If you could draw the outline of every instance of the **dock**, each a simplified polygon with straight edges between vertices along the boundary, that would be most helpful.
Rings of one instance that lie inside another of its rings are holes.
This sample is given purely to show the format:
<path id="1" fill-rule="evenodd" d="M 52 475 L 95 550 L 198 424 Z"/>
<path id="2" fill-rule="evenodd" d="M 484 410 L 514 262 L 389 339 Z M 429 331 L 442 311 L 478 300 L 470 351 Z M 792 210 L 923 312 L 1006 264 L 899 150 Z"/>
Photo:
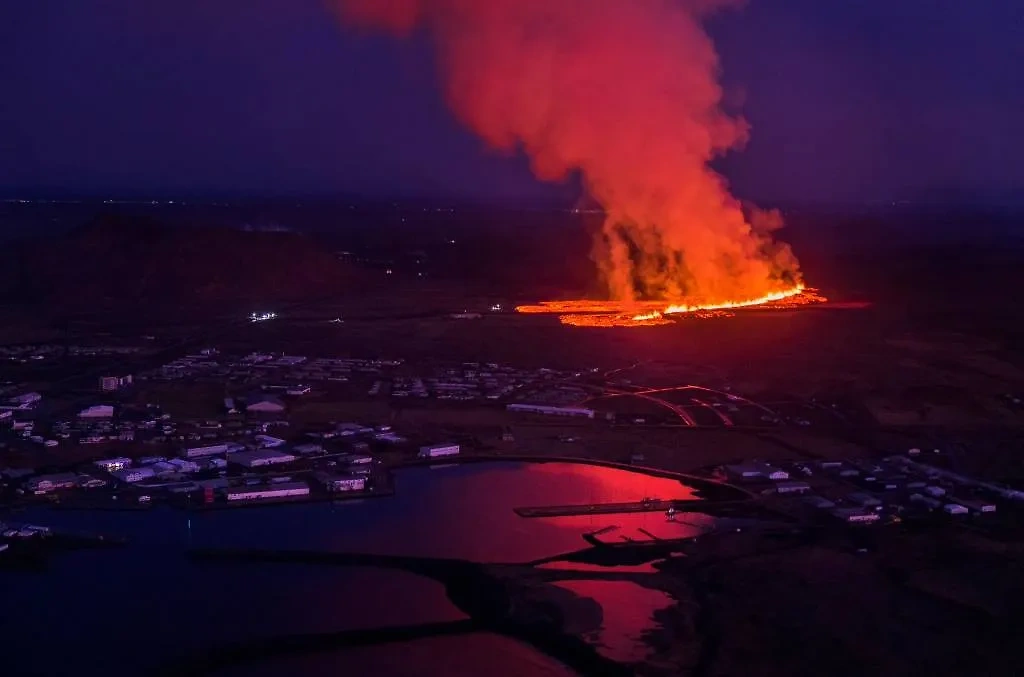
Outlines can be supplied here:
<path id="1" fill-rule="evenodd" d="M 545 506 L 521 507 L 514 508 L 514 512 L 521 517 L 528 518 L 555 517 L 573 516 L 597 514 L 616 514 L 646 512 L 663 512 L 673 507 L 677 510 L 697 510 L 708 502 L 699 500 L 653 500 L 645 501 Z"/>

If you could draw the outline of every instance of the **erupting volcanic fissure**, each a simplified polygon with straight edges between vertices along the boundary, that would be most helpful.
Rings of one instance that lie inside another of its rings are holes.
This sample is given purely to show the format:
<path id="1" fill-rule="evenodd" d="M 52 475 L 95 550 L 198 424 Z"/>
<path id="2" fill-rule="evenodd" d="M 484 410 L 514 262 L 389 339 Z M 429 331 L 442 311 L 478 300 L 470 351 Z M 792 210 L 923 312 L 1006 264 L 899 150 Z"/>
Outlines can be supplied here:
<path id="1" fill-rule="evenodd" d="M 788 246 L 772 239 L 782 222 L 778 213 L 743 205 L 729 193 L 725 179 L 708 166 L 712 159 L 745 143 L 749 128 L 744 120 L 723 111 L 717 54 L 701 23 L 706 16 L 736 0 L 333 0 L 344 19 L 404 34 L 426 28 L 437 50 L 449 102 L 458 117 L 495 149 L 526 152 L 538 177 L 555 181 L 577 172 L 588 195 L 604 208 L 605 220 L 593 252 L 615 308 L 632 307 L 639 323 L 661 321 L 675 309 L 705 310 L 751 305 L 798 294 L 804 289 L 798 263 Z"/>

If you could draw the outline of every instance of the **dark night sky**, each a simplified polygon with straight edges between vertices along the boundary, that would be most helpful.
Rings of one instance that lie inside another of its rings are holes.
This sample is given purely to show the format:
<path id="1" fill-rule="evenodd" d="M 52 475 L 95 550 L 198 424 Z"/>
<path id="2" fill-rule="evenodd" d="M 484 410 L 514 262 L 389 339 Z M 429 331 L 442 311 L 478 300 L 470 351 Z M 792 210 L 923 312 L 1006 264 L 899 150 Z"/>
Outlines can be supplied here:
<path id="1" fill-rule="evenodd" d="M 340 193 L 374 195 L 453 195 L 477 198 L 539 198 L 573 193 L 572 189 L 543 187 L 531 179 L 525 160 L 494 156 L 450 117 L 442 101 L 425 39 L 402 43 L 380 36 L 365 36 L 338 26 L 319 0 L 180 0 L 158 3 L 131 0 L 0 0 L 0 193 L 45 189 L 93 193 Z M 746 151 L 721 165 L 740 194 L 767 201 L 1006 200 L 1024 197 L 1024 134 L 1019 127 L 1024 104 L 1024 10 L 1019 0 L 862 0 L 856 3 L 815 0 L 750 0 L 746 8 L 716 17 L 711 27 L 722 57 L 727 90 L 753 124 L 753 138 Z"/>

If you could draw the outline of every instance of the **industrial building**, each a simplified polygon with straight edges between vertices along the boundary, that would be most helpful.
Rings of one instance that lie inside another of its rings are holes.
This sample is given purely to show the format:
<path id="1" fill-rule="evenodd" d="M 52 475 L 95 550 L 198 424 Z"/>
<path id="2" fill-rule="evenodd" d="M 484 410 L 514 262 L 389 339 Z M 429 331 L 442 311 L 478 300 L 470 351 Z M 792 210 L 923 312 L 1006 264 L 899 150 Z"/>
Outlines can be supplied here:
<path id="1" fill-rule="evenodd" d="M 282 413 L 286 410 L 284 402 L 275 396 L 263 394 L 257 394 L 246 399 L 246 411 L 258 413 Z"/>
<path id="2" fill-rule="evenodd" d="M 199 447 L 190 447 L 182 450 L 183 457 L 190 459 L 229 453 L 230 446 L 227 442 Z"/>
<path id="3" fill-rule="evenodd" d="M 360 491 L 365 490 L 366 482 L 366 478 L 362 476 L 344 475 L 336 475 L 324 472 L 318 472 L 314 474 L 314 478 L 324 486 L 329 492 L 337 492 Z"/>
<path id="4" fill-rule="evenodd" d="M 112 392 L 131 385 L 133 381 L 133 377 L 130 375 L 118 376 L 106 376 L 100 377 L 99 382 L 101 391 L 106 392 Z"/>
<path id="5" fill-rule="evenodd" d="M 228 501 L 254 500 L 303 496 L 308 496 L 311 488 L 303 482 L 290 482 L 280 484 L 255 487 L 240 487 L 228 489 L 225 494 Z"/>
<path id="6" fill-rule="evenodd" d="M 112 475 L 123 482 L 130 483 L 135 483 L 147 479 L 151 479 L 156 476 L 156 472 L 151 465 L 137 468 L 126 468 L 112 472 Z"/>
<path id="7" fill-rule="evenodd" d="M 811 487 L 808 483 L 800 481 L 785 481 L 776 483 L 776 491 L 780 494 L 800 494 L 810 491 Z"/>
<path id="8" fill-rule="evenodd" d="M 25 488 L 29 491 L 39 493 L 43 493 L 59 489 L 76 487 L 79 476 L 73 473 L 61 473 L 55 474 L 38 476 L 29 480 L 25 484 Z"/>
<path id="9" fill-rule="evenodd" d="M 762 462 L 751 462 L 751 463 L 727 465 L 725 468 L 726 472 L 734 477 L 745 480 L 764 479 L 768 479 L 777 481 L 789 479 L 789 473 L 783 470 L 774 467 Z"/>
<path id="10" fill-rule="evenodd" d="M 78 414 L 78 418 L 112 418 L 114 414 L 114 409 L 112 405 L 94 405 L 81 410 Z"/>
<path id="11" fill-rule="evenodd" d="M 460 448 L 458 444 L 450 443 L 440 443 L 420 447 L 418 455 L 421 458 L 430 458 L 451 456 L 459 454 Z"/>
<path id="12" fill-rule="evenodd" d="M 855 524 L 860 524 L 876 522 L 880 519 L 880 515 L 875 512 L 870 512 L 857 508 L 835 508 L 830 512 L 836 517 L 848 523 Z"/>
<path id="13" fill-rule="evenodd" d="M 228 458 L 228 462 L 238 465 L 249 468 L 263 467 L 273 465 L 287 463 L 295 461 L 297 457 L 293 455 L 271 449 L 260 449 L 252 451 L 232 453 Z"/>
<path id="14" fill-rule="evenodd" d="M 129 467 L 131 464 L 131 459 L 123 457 L 100 460 L 94 462 L 94 465 L 99 468 L 108 472 L 112 472 L 118 470 Z"/>
<path id="15" fill-rule="evenodd" d="M 847 497 L 850 501 L 858 504 L 866 508 L 876 508 L 881 506 L 882 501 L 876 497 L 870 494 L 862 492 L 852 492 Z"/>
<path id="16" fill-rule="evenodd" d="M 506 410 L 511 412 L 532 413 L 547 415 L 582 417 L 592 419 L 595 417 L 595 410 L 578 407 L 519 403 L 507 404 Z"/>

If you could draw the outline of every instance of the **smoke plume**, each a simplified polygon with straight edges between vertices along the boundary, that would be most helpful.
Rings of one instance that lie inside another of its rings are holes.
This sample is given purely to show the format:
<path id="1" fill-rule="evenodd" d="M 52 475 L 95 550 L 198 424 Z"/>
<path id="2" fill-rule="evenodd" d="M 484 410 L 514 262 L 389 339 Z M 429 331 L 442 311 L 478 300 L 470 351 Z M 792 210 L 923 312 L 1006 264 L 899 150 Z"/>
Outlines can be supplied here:
<path id="1" fill-rule="evenodd" d="M 729 191 L 726 180 L 709 167 L 709 160 L 746 142 L 748 123 L 722 111 L 718 56 L 700 21 L 709 13 L 732 3 L 728 0 L 331 0 L 345 20 L 402 34 L 425 28 L 435 43 L 449 103 L 460 120 L 498 150 L 525 150 L 538 177 L 554 181 L 578 170 L 588 194 L 604 208 L 606 219 L 594 252 L 612 298 L 628 301 L 638 298 L 717 301 L 747 299 L 793 287 L 799 280 L 798 265 L 788 246 L 771 239 L 781 222 L 778 214 L 745 210 Z"/>

